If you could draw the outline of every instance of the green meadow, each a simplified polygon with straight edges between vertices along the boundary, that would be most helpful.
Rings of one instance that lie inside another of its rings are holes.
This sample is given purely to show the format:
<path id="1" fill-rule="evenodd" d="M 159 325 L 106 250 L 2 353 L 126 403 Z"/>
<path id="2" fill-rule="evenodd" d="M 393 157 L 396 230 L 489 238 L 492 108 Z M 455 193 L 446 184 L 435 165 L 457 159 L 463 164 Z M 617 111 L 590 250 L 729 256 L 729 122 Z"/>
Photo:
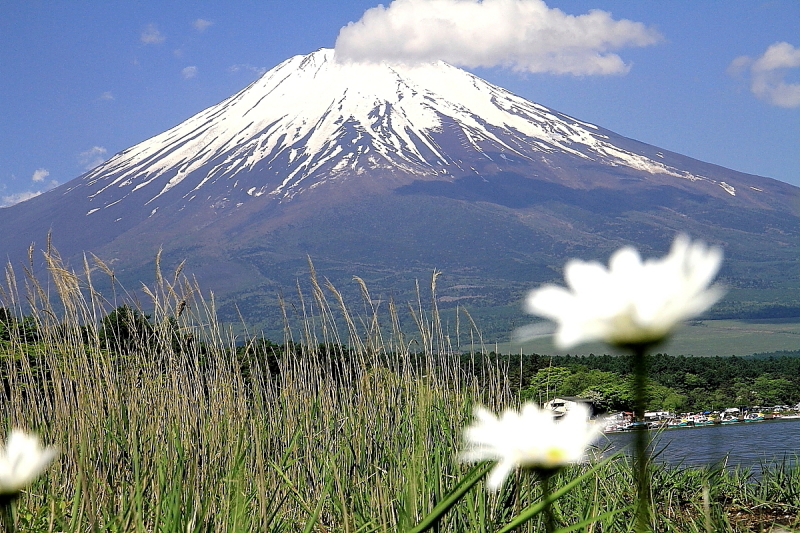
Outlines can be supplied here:
<path id="1" fill-rule="evenodd" d="M 697 320 L 685 325 L 664 345 L 659 347 L 658 351 L 672 355 L 679 355 L 705 357 L 749 356 L 755 354 L 779 352 L 794 352 L 800 350 L 800 319 L 789 319 L 733 320 Z M 498 353 L 519 353 L 521 349 L 526 354 L 534 353 L 552 355 L 562 355 L 617 354 L 606 345 L 598 343 L 590 343 L 568 351 L 560 351 L 554 348 L 549 338 L 543 337 L 523 342 L 509 342 L 498 344 L 497 349 Z"/>

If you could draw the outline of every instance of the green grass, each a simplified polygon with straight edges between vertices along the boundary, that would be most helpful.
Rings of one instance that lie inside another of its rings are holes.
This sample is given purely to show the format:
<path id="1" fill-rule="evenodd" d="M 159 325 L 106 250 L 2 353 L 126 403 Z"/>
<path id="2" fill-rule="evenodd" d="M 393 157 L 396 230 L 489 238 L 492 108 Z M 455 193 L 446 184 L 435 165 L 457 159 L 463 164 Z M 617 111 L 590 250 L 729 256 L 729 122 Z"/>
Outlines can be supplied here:
<path id="1" fill-rule="evenodd" d="M 670 341 L 662 346 L 656 347 L 658 352 L 676 356 L 680 355 L 705 357 L 722 356 L 747 356 L 757 353 L 800 350 L 800 318 L 778 320 L 709 320 L 695 321 L 682 327 Z M 521 349 L 525 354 L 567 355 L 610 354 L 619 355 L 603 343 L 591 343 L 565 351 L 555 349 L 550 338 L 542 338 L 519 343 L 508 342 L 498 344 L 498 353 L 519 353 Z"/>
<path id="2" fill-rule="evenodd" d="M 3 425 L 37 432 L 46 445 L 57 445 L 62 452 L 49 471 L 18 499 L 17 527 L 25 531 L 157 531 L 394 532 L 412 528 L 437 505 L 470 469 L 458 461 L 462 433 L 477 402 L 495 410 L 517 406 L 502 369 L 487 363 L 479 377 L 463 374 L 431 294 L 420 296 L 405 312 L 391 304 L 376 311 L 365 285 L 363 312 L 356 314 L 344 306 L 336 288 L 312 278 L 294 306 L 284 303 L 280 311 L 287 316 L 286 340 L 298 343 L 283 351 L 275 373 L 259 357 L 236 357 L 234 337 L 217 322 L 213 300 L 185 278 L 158 274 L 149 292 L 154 309 L 155 336 L 151 342 L 123 355 L 107 351 L 92 327 L 85 338 L 78 326 L 93 323 L 126 300 L 123 296 L 105 298 L 94 291 L 93 276 L 112 273 L 102 262 L 78 276 L 64 270 L 53 254 L 46 281 L 26 274 L 24 294 L 10 269 L 0 296 L 5 306 L 29 300 L 43 338 L 33 346 L 13 337 L 1 350 Z M 800 509 L 800 472 L 788 466 L 753 481 L 747 473 L 656 468 L 653 478 L 656 531 L 749 531 L 750 525 L 792 520 Z M 600 467 L 554 504 L 555 522 L 564 527 L 590 521 L 572 530 L 597 533 L 631 531 L 633 487 L 630 464 L 620 457 Z M 523 510 L 541 500 L 536 479 L 520 471 L 498 494 L 487 493 L 480 482 L 451 508 L 435 527 L 442 532 L 498 532 Z M 565 469 L 553 482 L 554 490 L 565 485 L 591 465 Z M 323 354 L 312 346 L 348 345 L 352 350 Z M 538 517 L 518 528 L 523 532 L 542 531 Z M 403 329 L 400 322 L 412 322 L 416 328 Z M 465 325 L 465 335 L 480 336 Z"/>

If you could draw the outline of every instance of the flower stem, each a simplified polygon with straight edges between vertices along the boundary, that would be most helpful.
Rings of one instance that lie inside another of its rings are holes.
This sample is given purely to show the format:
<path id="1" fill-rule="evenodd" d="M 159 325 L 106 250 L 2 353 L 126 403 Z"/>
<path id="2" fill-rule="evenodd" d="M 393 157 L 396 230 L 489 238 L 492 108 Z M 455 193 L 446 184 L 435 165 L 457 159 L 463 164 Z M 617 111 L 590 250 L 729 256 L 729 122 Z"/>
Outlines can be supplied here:
<path id="1" fill-rule="evenodd" d="M 15 494 L 2 494 L 0 497 L 0 523 L 3 533 L 11 533 L 15 531 L 14 522 L 14 501 L 17 495 Z"/>
<path id="2" fill-rule="evenodd" d="M 649 435 L 648 428 L 644 426 L 635 431 L 635 444 L 634 467 L 637 492 L 635 530 L 638 533 L 646 533 L 650 531 L 650 483 L 648 459 Z M 640 344 L 632 347 L 633 351 L 634 389 L 634 408 L 635 420 L 640 423 L 645 421 L 645 413 L 648 397 L 647 391 L 648 377 L 647 361 L 646 356 L 648 345 Z"/>
<path id="3" fill-rule="evenodd" d="M 556 530 L 555 526 L 555 522 L 552 509 L 552 495 L 550 487 L 550 481 L 555 471 L 551 469 L 540 469 L 539 474 L 541 481 L 542 500 L 544 503 L 543 515 L 546 533 L 552 533 Z"/>

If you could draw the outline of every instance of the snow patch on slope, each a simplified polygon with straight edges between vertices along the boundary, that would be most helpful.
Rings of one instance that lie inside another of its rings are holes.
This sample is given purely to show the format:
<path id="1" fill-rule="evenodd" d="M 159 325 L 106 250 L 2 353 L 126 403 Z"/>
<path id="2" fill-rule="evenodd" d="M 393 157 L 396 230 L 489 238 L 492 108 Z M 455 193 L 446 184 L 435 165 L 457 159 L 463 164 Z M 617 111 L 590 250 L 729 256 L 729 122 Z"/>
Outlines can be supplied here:
<path id="1" fill-rule="evenodd" d="M 735 196 L 736 195 L 734 187 L 730 185 L 723 181 L 719 183 L 720 187 L 721 187 L 729 194 L 733 196 Z"/>

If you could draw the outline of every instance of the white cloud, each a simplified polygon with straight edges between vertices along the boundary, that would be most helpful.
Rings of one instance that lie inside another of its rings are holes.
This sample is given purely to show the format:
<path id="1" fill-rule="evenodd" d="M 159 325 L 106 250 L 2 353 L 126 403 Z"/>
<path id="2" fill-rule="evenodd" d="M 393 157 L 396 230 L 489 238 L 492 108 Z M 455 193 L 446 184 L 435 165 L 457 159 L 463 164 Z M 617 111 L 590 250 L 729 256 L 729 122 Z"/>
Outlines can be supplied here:
<path id="1" fill-rule="evenodd" d="M 800 67 L 800 48 L 796 48 L 787 42 L 776 42 L 768 47 L 762 55 L 754 59 L 748 56 L 740 56 L 736 58 L 729 64 L 728 73 L 732 75 L 745 75 L 749 81 L 750 90 L 756 97 L 774 106 L 789 108 L 800 107 L 800 83 L 788 83 L 784 80 L 787 70 Z"/>
<path id="2" fill-rule="evenodd" d="M 187 66 L 181 70 L 181 75 L 184 79 L 188 79 L 193 78 L 197 75 L 198 69 L 196 66 Z"/>
<path id="3" fill-rule="evenodd" d="M 94 146 L 93 147 L 83 152 L 78 155 L 78 160 L 80 164 L 87 171 L 92 169 L 103 163 L 107 158 L 107 151 L 104 147 Z"/>
<path id="4" fill-rule="evenodd" d="M 0 197 L 2 204 L 0 204 L 0 208 L 8 207 L 37 196 L 41 194 L 44 191 L 26 191 L 24 192 L 16 193 L 9 195 Z"/>
<path id="5" fill-rule="evenodd" d="M 199 18 L 192 22 L 192 25 L 197 31 L 202 32 L 206 29 L 213 24 L 213 22 Z"/>
<path id="6" fill-rule="evenodd" d="M 111 91 L 105 91 L 100 95 L 99 99 L 102 100 L 107 101 L 111 101 L 115 100 L 115 98 L 112 93 Z"/>
<path id="7" fill-rule="evenodd" d="M 36 186 L 38 190 L 31 190 L 18 192 L 0 196 L 0 208 L 8 207 L 40 195 L 45 192 L 59 185 L 58 180 L 50 180 L 45 184 L 42 183 L 50 172 L 45 169 L 37 169 L 32 176 L 32 181 L 41 184 Z M 1 190 L 5 190 L 8 188 L 4 185 Z"/>
<path id="8" fill-rule="evenodd" d="M 160 44 L 165 40 L 165 36 L 160 32 L 155 24 L 148 24 L 145 28 L 141 34 L 140 39 L 142 43 L 147 44 Z"/>
<path id="9" fill-rule="evenodd" d="M 662 39 L 661 35 L 654 29 L 630 20 L 614 20 L 610 13 L 596 9 L 579 16 L 568 15 L 556 8 L 549 8 L 543 0 L 395 0 L 387 7 L 379 6 L 367 10 L 359 21 L 347 25 L 340 30 L 335 46 L 338 59 L 358 61 L 393 61 L 410 63 L 442 60 L 458 66 L 473 67 L 505 66 L 520 71 L 580 75 L 623 74 L 631 68 L 614 51 L 625 47 L 651 45 Z"/>
<path id="10" fill-rule="evenodd" d="M 43 182 L 48 175 L 49 177 L 49 171 L 43 168 L 38 168 L 40 169 L 35 170 L 31 178 L 32 182 Z"/>

